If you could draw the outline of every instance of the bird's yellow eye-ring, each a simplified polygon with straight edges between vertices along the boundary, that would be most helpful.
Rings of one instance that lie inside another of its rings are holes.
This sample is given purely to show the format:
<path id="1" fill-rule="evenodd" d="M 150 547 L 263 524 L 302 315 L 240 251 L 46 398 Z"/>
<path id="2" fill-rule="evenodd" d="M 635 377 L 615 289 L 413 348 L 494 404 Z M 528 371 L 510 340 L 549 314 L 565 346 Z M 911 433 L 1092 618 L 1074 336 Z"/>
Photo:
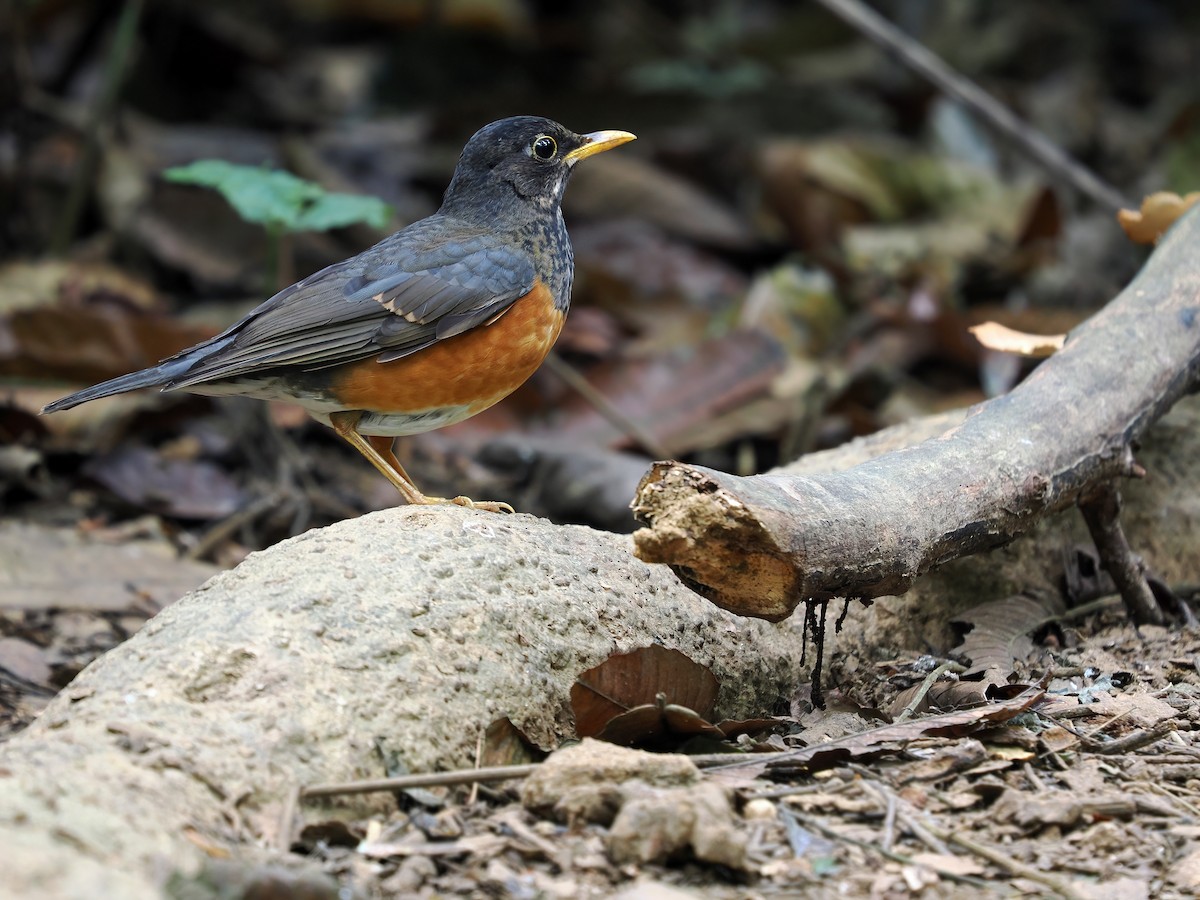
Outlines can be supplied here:
<path id="1" fill-rule="evenodd" d="M 531 148 L 534 156 L 541 160 L 550 160 L 557 154 L 558 148 L 557 142 L 551 137 L 547 135 L 539 135 L 532 143 Z"/>

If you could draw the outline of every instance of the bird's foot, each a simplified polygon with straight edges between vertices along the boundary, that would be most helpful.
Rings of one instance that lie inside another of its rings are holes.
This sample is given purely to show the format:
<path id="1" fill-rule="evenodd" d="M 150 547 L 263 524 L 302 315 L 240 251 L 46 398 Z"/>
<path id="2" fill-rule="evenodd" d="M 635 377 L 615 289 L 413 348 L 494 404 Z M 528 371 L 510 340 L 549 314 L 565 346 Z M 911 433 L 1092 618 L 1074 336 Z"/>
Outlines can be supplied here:
<path id="1" fill-rule="evenodd" d="M 462 495 L 451 498 L 434 497 L 422 495 L 420 500 L 410 501 L 422 505 L 457 505 L 462 507 L 496 513 L 511 514 L 515 513 L 515 509 L 507 503 L 499 501 L 476 501 Z"/>
<path id="2" fill-rule="evenodd" d="M 467 509 L 480 509 L 486 512 L 504 512 L 511 515 L 515 510 L 501 500 L 474 500 L 467 497 L 456 497 L 449 502 L 461 506 L 466 506 Z"/>
<path id="3" fill-rule="evenodd" d="M 515 514 L 515 509 L 507 503 L 500 501 L 476 501 L 464 496 L 457 496 L 449 502 L 471 509 L 477 509 L 495 513 L 511 514 Z"/>

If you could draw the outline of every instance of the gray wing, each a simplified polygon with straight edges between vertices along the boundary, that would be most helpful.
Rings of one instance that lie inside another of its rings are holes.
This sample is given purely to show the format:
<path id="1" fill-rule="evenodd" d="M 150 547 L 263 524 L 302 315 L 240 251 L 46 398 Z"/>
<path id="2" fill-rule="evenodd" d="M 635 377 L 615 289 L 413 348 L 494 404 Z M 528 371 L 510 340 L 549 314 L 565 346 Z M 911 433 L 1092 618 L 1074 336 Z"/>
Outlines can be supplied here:
<path id="1" fill-rule="evenodd" d="M 488 233 L 475 232 L 450 242 L 444 239 L 435 217 L 418 222 L 352 259 L 332 265 L 280 292 L 216 338 L 182 355 L 178 363 L 189 362 L 184 371 L 168 383 L 167 389 L 185 388 L 203 382 L 217 381 L 285 366 L 318 369 L 373 356 L 383 362 L 400 358 L 441 340 L 494 320 L 534 287 L 535 275 L 531 259 L 509 248 L 499 247 Z"/>

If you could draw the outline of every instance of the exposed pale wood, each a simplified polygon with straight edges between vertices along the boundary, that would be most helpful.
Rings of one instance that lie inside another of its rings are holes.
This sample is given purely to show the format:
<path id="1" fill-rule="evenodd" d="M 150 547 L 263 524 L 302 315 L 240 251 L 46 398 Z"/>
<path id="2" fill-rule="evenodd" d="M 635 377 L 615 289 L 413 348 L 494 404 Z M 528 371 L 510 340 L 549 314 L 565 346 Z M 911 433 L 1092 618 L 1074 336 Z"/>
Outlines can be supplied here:
<path id="1" fill-rule="evenodd" d="M 958 421 L 949 416 L 944 432 L 920 444 L 880 455 L 843 471 L 793 476 L 785 471 L 745 479 L 698 466 L 661 461 L 642 479 L 634 510 L 647 527 L 635 533 L 637 553 L 645 561 L 666 563 L 694 590 L 728 610 L 769 619 L 783 619 L 803 600 L 841 596 L 864 599 L 904 592 L 919 575 L 947 561 L 1007 544 L 1049 513 L 1068 507 L 1104 481 L 1139 473 L 1132 447 L 1145 430 L 1200 381 L 1200 212 L 1193 210 L 1176 224 L 1132 283 L 1101 311 L 1070 334 L 1063 350 L 1048 360 L 1010 394 L 973 407 Z"/>

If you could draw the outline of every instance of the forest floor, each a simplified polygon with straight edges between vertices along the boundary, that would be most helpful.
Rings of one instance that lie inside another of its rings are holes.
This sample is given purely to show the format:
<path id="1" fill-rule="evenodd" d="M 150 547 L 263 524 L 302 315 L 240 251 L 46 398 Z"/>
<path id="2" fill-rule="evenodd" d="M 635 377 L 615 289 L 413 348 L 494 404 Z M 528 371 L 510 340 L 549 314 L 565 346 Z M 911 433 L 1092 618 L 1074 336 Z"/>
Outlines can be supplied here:
<path id="1" fill-rule="evenodd" d="M 658 779 L 656 756 L 642 753 L 633 765 L 640 781 L 608 786 L 622 798 L 604 811 L 565 813 L 523 794 L 520 780 L 460 788 L 397 789 L 394 813 L 349 823 L 312 817 L 294 837 L 292 852 L 322 861 L 325 870 L 364 897 L 413 896 L 606 897 L 629 889 L 629 897 L 847 897 L 962 896 L 966 891 L 1016 895 L 1121 898 L 1194 896 L 1200 882 L 1200 635 L 1178 629 L 1129 626 L 1120 607 L 1111 605 L 1037 645 L 1026 669 L 1043 677 L 974 704 L 943 694 L 952 711 L 930 708 L 906 719 L 903 710 L 939 661 L 915 655 L 860 670 L 857 683 L 826 685 L 827 709 L 812 708 L 802 687 L 791 703 L 793 715 L 777 717 L 764 732 L 727 743 L 659 735 L 665 748 L 701 752 L 702 776 L 672 784 Z M 0 643 L 0 700 L 6 737 L 17 734 L 53 693 L 53 685 L 133 631 L 150 611 L 144 598 L 120 610 L 50 610 L 21 616 L 21 636 Z M 560 752 L 541 765 L 553 769 L 562 756 L 569 783 L 604 782 L 605 763 L 593 756 L 570 764 Z M 872 695 L 892 710 L 867 709 L 846 699 Z M 733 804 L 712 801 L 712 785 Z"/>

